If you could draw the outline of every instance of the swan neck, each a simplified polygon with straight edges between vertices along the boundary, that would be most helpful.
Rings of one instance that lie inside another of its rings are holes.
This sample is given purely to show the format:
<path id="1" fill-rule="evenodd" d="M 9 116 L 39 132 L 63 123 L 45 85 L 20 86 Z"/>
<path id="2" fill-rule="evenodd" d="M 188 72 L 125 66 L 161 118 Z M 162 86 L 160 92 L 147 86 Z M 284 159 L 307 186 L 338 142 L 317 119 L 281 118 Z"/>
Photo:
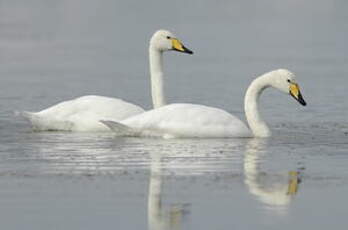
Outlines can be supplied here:
<path id="1" fill-rule="evenodd" d="M 260 115 L 258 108 L 259 98 L 261 94 L 264 90 L 270 86 L 269 83 L 269 76 L 266 74 L 260 77 L 256 78 L 250 85 L 246 92 L 244 104 L 246 117 L 248 124 L 255 137 L 267 137 L 271 135 L 270 129 L 268 127 L 266 123 L 262 118 Z"/>
<path id="2" fill-rule="evenodd" d="M 149 53 L 150 64 L 151 86 L 151 90 L 152 100 L 154 108 L 157 108 L 165 105 L 166 103 L 164 94 L 163 73 L 163 69 L 162 71 L 163 65 L 163 52 L 155 48 L 151 45 L 150 44 Z"/>

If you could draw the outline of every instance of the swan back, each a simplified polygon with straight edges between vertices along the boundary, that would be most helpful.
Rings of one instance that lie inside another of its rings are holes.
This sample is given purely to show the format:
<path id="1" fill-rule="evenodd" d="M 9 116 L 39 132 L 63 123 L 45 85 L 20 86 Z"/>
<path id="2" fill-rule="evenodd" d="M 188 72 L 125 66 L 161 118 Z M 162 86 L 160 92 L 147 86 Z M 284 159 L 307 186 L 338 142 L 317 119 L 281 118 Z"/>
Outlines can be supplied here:
<path id="1" fill-rule="evenodd" d="M 122 121 L 121 123 L 141 131 L 141 136 L 154 136 L 168 138 L 185 138 L 189 137 L 210 138 L 241 137 L 250 137 L 251 135 L 250 131 L 243 122 L 236 117 L 223 110 L 203 105 L 178 103 L 180 104 L 171 104 L 134 116 Z"/>
<path id="2" fill-rule="evenodd" d="M 62 102 L 37 113 L 29 113 L 27 112 L 23 114 L 26 118 L 30 120 L 34 130 L 40 131 L 47 130 L 83 131 L 109 131 L 98 120 L 120 120 L 145 112 L 142 108 L 133 104 L 124 101 L 120 99 L 100 96 L 88 95 L 71 100 Z"/>

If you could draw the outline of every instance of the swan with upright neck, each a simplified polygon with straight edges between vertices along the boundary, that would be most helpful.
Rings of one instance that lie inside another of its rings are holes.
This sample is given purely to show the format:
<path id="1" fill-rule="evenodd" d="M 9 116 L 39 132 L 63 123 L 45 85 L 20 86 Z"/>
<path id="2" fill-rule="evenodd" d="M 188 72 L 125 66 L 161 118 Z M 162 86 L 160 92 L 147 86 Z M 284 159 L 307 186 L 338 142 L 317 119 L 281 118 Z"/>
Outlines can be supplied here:
<path id="1" fill-rule="evenodd" d="M 108 120 L 119 121 L 135 115 L 143 113 L 145 110 L 137 105 L 124 101 L 120 99 L 101 96 L 87 95 L 71 100 L 62 102 L 36 113 L 32 112 L 22 112 L 23 116 L 27 118 L 35 131 L 111 131 L 107 127 L 99 122 L 101 120 Z M 160 30 L 154 33 L 150 41 L 149 50 L 149 55 L 151 82 L 151 91 L 153 104 L 154 108 L 158 108 L 166 104 L 163 86 L 163 52 L 172 50 L 185 53 L 192 54 L 193 52 L 185 47 L 175 35 L 166 30 Z"/>
<path id="2" fill-rule="evenodd" d="M 301 105 L 307 105 L 300 92 L 299 86 L 296 81 L 295 75 L 288 70 L 282 69 L 278 69 L 265 74 L 255 79 L 250 85 L 246 92 L 244 104 L 245 112 L 249 128 L 239 119 L 226 111 L 216 108 L 194 104 L 171 104 L 152 110 L 146 112 L 118 122 L 108 121 L 101 121 L 118 135 L 125 136 L 142 136 L 172 138 L 190 138 L 194 137 L 203 138 L 217 138 L 240 137 L 266 137 L 271 136 L 271 131 L 261 117 L 258 110 L 258 103 L 260 95 L 265 89 L 270 87 L 275 88 L 294 97 Z"/>

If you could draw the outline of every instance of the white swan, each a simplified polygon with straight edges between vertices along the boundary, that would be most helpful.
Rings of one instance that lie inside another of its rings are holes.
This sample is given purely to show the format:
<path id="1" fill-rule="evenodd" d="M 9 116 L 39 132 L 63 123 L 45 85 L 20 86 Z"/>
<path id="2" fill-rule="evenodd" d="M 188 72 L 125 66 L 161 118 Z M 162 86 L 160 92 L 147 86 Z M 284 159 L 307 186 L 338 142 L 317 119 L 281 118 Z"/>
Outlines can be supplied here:
<path id="1" fill-rule="evenodd" d="M 245 98 L 245 113 L 251 132 L 245 124 L 237 118 L 229 113 L 223 110 L 207 106 L 191 104 L 173 104 L 164 106 L 118 122 L 108 121 L 101 121 L 119 135 L 126 136 L 148 136 L 168 138 L 186 138 L 192 137 L 213 138 L 240 137 L 249 137 L 253 136 L 260 137 L 269 137 L 271 133 L 268 127 L 259 114 L 258 109 L 258 99 L 263 90 L 269 87 L 272 87 L 291 95 L 303 105 L 307 105 L 300 92 L 299 87 L 295 80 L 295 75 L 289 71 L 284 69 L 279 69 L 265 74 L 255 79 L 248 88 Z"/>
<path id="2" fill-rule="evenodd" d="M 34 130 L 39 131 L 53 130 L 70 131 L 111 131 L 98 121 L 100 120 L 121 120 L 144 112 L 144 109 L 136 105 L 124 101 L 120 99 L 100 96 L 92 96 L 84 96 L 71 100 L 62 102 L 58 104 L 36 113 L 30 112 L 24 112 L 22 113 L 31 123 Z M 166 104 L 163 87 L 163 79 L 162 60 L 163 52 L 171 50 L 192 54 L 193 52 L 185 47 L 171 32 L 164 30 L 160 30 L 155 32 L 150 41 L 149 50 L 150 67 L 153 107 L 157 108 Z"/>

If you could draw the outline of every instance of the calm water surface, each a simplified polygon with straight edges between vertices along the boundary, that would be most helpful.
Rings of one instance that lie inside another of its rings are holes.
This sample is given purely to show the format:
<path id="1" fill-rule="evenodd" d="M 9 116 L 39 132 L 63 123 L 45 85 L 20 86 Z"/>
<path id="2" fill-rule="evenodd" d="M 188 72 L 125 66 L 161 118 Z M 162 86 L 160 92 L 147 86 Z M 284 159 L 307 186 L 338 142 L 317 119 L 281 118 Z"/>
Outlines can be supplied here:
<path id="1" fill-rule="evenodd" d="M 5 0 L 0 3 L 0 218 L 2 229 L 218 229 L 344 229 L 346 225 L 348 181 L 348 132 L 347 71 L 348 57 L 346 42 L 348 34 L 347 14 L 348 8 L 346 1 L 263 1 L 259 3 L 248 1 L 185 1 L 168 2 L 146 1 L 42 1 Z M 151 109 L 147 52 L 148 39 L 155 30 L 160 28 L 171 29 L 190 48 L 196 53 L 192 56 L 172 52 L 165 55 L 166 90 L 168 101 L 198 103 L 222 108 L 244 119 L 243 98 L 247 86 L 254 77 L 275 68 L 288 68 L 296 73 L 308 106 L 303 108 L 289 96 L 270 90 L 264 93 L 260 107 L 274 134 L 270 139 L 194 139 L 172 140 L 130 138 L 117 138 L 108 133 L 32 132 L 29 125 L 15 112 L 24 110 L 37 111 L 63 100 L 90 94 L 118 97 Z"/>

